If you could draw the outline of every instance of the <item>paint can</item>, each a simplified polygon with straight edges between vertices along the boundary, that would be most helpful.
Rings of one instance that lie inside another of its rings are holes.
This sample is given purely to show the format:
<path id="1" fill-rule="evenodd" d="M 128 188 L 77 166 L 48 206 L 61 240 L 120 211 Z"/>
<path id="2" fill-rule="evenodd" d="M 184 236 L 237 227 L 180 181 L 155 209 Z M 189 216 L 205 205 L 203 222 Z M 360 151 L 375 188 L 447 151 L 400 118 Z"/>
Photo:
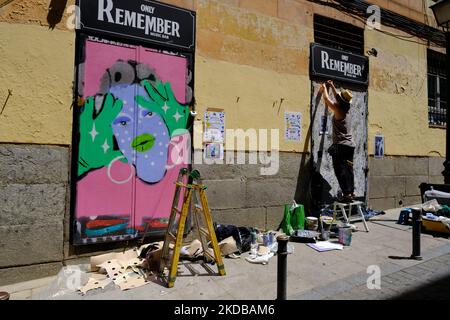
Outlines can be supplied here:
<path id="1" fill-rule="evenodd" d="M 314 217 L 307 217 L 306 220 L 306 224 L 307 230 L 316 231 L 318 230 L 318 218 Z"/>
<path id="2" fill-rule="evenodd" d="M 321 219 L 321 240 L 325 241 L 329 240 L 330 236 L 330 231 L 333 220 L 333 217 L 323 216 L 319 219 Z"/>
<path id="3" fill-rule="evenodd" d="M 274 240 L 274 236 L 273 233 L 268 232 L 268 233 L 263 234 L 262 239 L 263 237 L 263 244 L 265 247 L 269 247 L 273 244 Z"/>
<path id="4" fill-rule="evenodd" d="M 352 238 L 352 229 L 349 227 L 343 227 L 339 228 L 339 243 L 345 246 L 350 246 Z"/>
<path id="5" fill-rule="evenodd" d="M 275 238 L 273 233 L 271 232 L 269 232 L 269 242 L 271 246 L 275 241 Z"/>
<path id="6" fill-rule="evenodd" d="M 262 237 L 263 239 L 263 245 L 264 247 L 268 247 L 270 244 L 269 235 L 267 232 L 265 235 L 264 233 Z"/>

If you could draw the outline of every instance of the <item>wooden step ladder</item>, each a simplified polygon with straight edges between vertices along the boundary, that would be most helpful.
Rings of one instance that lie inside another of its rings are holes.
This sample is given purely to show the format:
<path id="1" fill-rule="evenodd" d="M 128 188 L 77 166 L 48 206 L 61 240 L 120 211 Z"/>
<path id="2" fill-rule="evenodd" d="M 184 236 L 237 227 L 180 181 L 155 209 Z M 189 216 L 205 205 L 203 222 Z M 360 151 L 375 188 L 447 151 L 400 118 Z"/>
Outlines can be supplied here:
<path id="1" fill-rule="evenodd" d="M 192 171 L 188 176 L 188 169 L 181 169 L 177 180 L 170 218 L 164 241 L 160 262 L 158 270 L 160 278 L 166 283 L 167 287 L 172 288 L 175 282 L 177 274 L 181 248 L 183 244 L 186 222 L 190 211 L 194 221 L 194 228 L 202 245 L 204 262 L 213 262 L 218 266 L 218 275 L 225 276 L 225 270 L 213 224 L 211 215 L 206 196 L 206 186 L 202 185 L 200 181 L 200 173 L 196 170 Z M 209 252 L 208 241 L 210 241 L 213 249 L 213 255 Z M 184 189 L 183 200 L 179 209 L 182 190 Z M 184 184 L 182 180 L 188 178 L 187 184 Z M 197 199 L 198 203 L 192 201 L 193 197 Z M 207 228 L 201 226 L 202 220 Z M 166 268 L 169 272 L 166 276 Z M 189 210 L 192 204 L 192 210 Z"/>

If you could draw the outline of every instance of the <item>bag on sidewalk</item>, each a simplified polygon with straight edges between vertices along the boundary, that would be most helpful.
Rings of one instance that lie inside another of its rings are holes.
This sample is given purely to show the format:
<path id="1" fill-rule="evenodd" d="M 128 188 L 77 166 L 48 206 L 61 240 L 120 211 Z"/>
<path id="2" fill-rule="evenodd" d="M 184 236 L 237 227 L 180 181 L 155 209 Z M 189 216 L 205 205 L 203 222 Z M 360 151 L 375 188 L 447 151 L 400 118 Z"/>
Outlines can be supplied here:
<path id="1" fill-rule="evenodd" d="M 236 242 L 237 247 L 241 253 L 245 252 L 250 251 L 251 241 L 251 231 L 254 229 L 247 227 L 238 227 L 233 225 L 221 224 L 215 224 L 215 230 L 218 242 L 220 242 L 229 237 L 233 237 Z"/>
<path id="2" fill-rule="evenodd" d="M 293 229 L 296 230 L 304 230 L 305 228 L 305 217 L 304 206 L 300 204 L 297 204 L 294 199 L 292 206 L 291 207 L 291 224 Z"/>
<path id="3" fill-rule="evenodd" d="M 284 215 L 283 220 L 280 226 L 284 233 L 289 236 L 293 234 L 295 230 L 304 230 L 305 220 L 304 206 L 297 204 L 294 200 L 292 205 L 286 204 L 284 207 Z"/>

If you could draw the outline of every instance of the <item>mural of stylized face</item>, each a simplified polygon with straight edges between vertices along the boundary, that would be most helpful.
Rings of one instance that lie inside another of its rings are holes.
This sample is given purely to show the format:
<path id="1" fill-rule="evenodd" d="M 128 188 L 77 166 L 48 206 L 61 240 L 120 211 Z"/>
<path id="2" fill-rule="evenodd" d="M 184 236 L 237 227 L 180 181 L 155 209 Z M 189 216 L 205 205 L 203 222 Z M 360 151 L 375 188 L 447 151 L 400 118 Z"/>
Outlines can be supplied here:
<path id="1" fill-rule="evenodd" d="M 130 85 L 114 86 L 110 91 L 114 97 L 123 101 L 123 106 L 122 110 L 112 123 L 113 132 L 122 153 L 128 161 L 136 167 L 137 176 L 144 181 L 150 183 L 155 183 L 160 181 L 165 176 L 168 154 L 168 146 L 170 141 L 170 137 L 168 129 L 164 121 L 158 113 L 142 108 L 135 103 L 135 97 L 138 95 L 145 95 L 145 89 L 138 85 Z"/>

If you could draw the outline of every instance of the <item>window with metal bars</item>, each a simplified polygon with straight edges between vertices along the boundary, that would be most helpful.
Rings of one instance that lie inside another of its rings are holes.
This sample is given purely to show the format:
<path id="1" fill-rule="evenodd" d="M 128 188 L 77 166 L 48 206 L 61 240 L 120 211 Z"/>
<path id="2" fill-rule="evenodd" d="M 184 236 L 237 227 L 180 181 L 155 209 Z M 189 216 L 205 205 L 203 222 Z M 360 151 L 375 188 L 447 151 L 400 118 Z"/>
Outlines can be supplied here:
<path id="1" fill-rule="evenodd" d="M 364 54 L 364 31 L 363 29 L 347 23 L 315 14 L 314 17 L 314 41 L 319 44 L 362 55 Z"/>
<path id="2" fill-rule="evenodd" d="M 445 127 L 446 125 L 447 100 L 446 57 L 444 54 L 428 49 L 427 53 L 428 83 L 428 118 L 430 126 L 436 126 Z"/>

